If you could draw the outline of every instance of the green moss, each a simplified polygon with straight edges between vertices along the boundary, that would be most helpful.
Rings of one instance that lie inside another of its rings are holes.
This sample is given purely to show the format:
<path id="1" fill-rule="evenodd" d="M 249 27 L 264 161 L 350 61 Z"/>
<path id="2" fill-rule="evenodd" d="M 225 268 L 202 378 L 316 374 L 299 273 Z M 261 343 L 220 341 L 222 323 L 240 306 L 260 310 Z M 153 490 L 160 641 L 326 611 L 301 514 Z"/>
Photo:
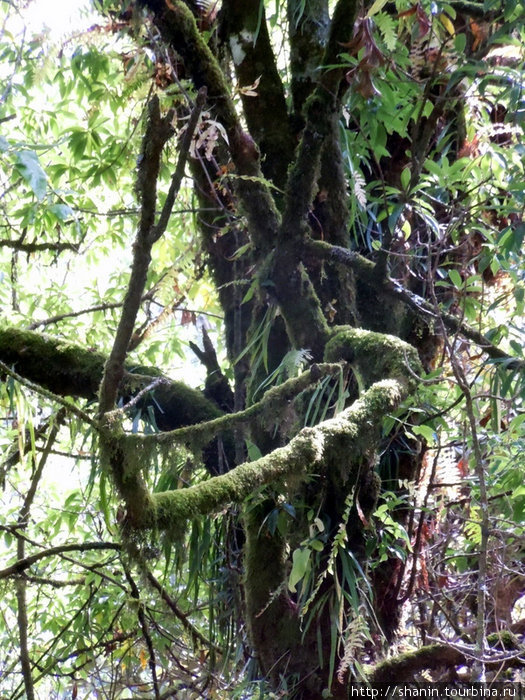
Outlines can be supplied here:
<path id="1" fill-rule="evenodd" d="M 226 82 L 225 77 L 216 59 L 206 43 L 204 37 L 199 31 L 193 14 L 186 5 L 178 0 L 174 0 L 168 6 L 164 5 L 158 13 L 157 23 L 163 36 L 182 57 L 192 77 L 197 88 L 207 86 L 210 99 L 220 102 L 221 115 L 225 128 L 229 131 L 234 130 L 237 124 L 237 119 L 234 106 L 230 96 L 230 86 Z"/>
<path id="2" fill-rule="evenodd" d="M 406 384 L 407 391 L 411 391 L 416 386 L 417 376 L 422 375 L 422 368 L 416 350 L 410 345 L 394 336 L 348 327 L 336 327 L 325 349 L 325 357 L 326 361 L 344 360 L 350 363 L 356 374 L 361 390 L 369 388 L 373 383 L 386 378 L 394 378 Z"/>
<path id="3" fill-rule="evenodd" d="M 356 482 L 360 476 L 363 457 L 368 464 L 373 456 L 380 432 L 381 418 L 398 405 L 403 396 L 402 384 L 392 379 L 378 382 L 347 410 L 315 428 L 305 428 L 284 447 L 278 449 L 254 462 L 242 464 L 227 473 L 186 489 L 153 494 L 156 522 L 160 529 L 177 529 L 190 519 L 215 512 L 233 502 L 241 502 L 262 485 L 287 480 L 302 481 L 311 473 L 326 473 L 334 469 L 343 468 L 344 481 Z M 127 477 L 132 478 L 140 464 L 140 450 L 139 457 L 128 460 Z M 370 482 L 370 495 L 374 489 Z M 124 473 L 123 486 L 127 483 Z M 120 452 L 130 451 L 127 447 Z"/>
<path id="4" fill-rule="evenodd" d="M 275 505 L 272 501 L 262 500 L 257 503 L 251 504 L 244 517 L 246 539 L 244 563 L 245 567 L 244 583 L 248 628 L 248 632 L 255 648 L 259 650 L 259 661 L 263 670 L 276 680 L 281 670 L 285 668 L 290 672 L 290 657 L 283 658 L 283 650 L 299 650 L 301 640 L 300 620 L 294 605 L 289 599 L 286 586 L 287 577 L 286 564 L 286 543 L 277 530 L 273 535 L 260 526 Z"/>
<path id="5" fill-rule="evenodd" d="M 397 298 L 383 289 L 383 278 L 372 262 L 368 261 L 370 265 L 369 269 L 365 269 L 365 265 L 361 265 L 356 285 L 357 302 L 360 313 L 362 327 L 374 331 L 378 331 L 401 337 L 406 337 L 407 314 L 405 305 Z"/>
<path id="6" fill-rule="evenodd" d="M 101 354 L 73 344 L 39 333 L 9 327 L 0 329 L 0 359 L 6 364 L 13 367 L 19 374 L 61 396 L 75 396 L 92 399 L 96 397 L 106 358 Z"/>
<path id="7" fill-rule="evenodd" d="M 141 449 L 137 449 L 133 440 L 123 433 L 119 422 L 112 421 L 104 426 L 100 436 L 100 455 L 102 468 L 111 475 L 119 493 L 125 504 L 126 514 L 124 525 L 128 532 L 152 529 L 155 524 L 155 515 L 154 504 L 142 474 L 142 469 L 145 465 L 144 459 L 150 458 Z"/>
<path id="8" fill-rule="evenodd" d="M 275 261 L 275 268 L 272 275 L 272 279 L 275 284 L 275 291 L 291 342 L 295 348 L 306 348 L 310 349 L 315 360 L 321 362 L 324 347 L 330 331 L 314 289 L 306 271 L 301 263 L 297 264 L 296 252 L 295 248 L 287 248 L 278 251 Z"/>
<path id="9" fill-rule="evenodd" d="M 400 654 L 391 659 L 383 661 L 375 666 L 371 671 L 368 678 L 369 682 L 407 682 L 416 678 L 418 674 L 425 670 L 438 669 L 444 667 L 452 668 L 467 661 L 466 657 L 459 649 L 442 644 L 432 644 Z M 509 650 L 519 649 L 516 638 L 511 634 L 504 633 L 489 634 L 488 641 L 492 647 Z M 506 639 L 502 648 L 502 639 Z"/>
<path id="10" fill-rule="evenodd" d="M 512 650 L 525 649 L 523 644 L 520 644 L 519 638 L 509 630 L 503 630 L 487 635 L 487 641 L 491 648 L 508 651 Z"/>
<path id="11" fill-rule="evenodd" d="M 318 463 L 322 455 L 322 445 L 318 441 L 318 435 L 313 431 L 304 431 L 287 445 L 254 462 L 240 465 L 231 471 L 189 488 L 153 494 L 158 527 L 162 529 L 178 527 L 190 519 L 215 512 L 233 502 L 241 502 L 262 485 L 276 482 L 290 473 L 305 475 L 310 467 Z"/>
<path id="12" fill-rule="evenodd" d="M 264 13 L 264 8 L 258 0 L 246 0 L 242 2 L 230 2 L 223 10 L 223 35 L 228 37 L 233 58 L 238 85 L 244 86 L 250 85 L 259 79 L 256 97 L 241 95 L 243 111 L 249 131 L 261 150 L 261 167 L 265 176 L 280 188 L 284 188 L 286 179 L 286 169 L 293 155 L 294 141 L 290 131 L 284 90 L 280 74 L 277 68 Z"/>

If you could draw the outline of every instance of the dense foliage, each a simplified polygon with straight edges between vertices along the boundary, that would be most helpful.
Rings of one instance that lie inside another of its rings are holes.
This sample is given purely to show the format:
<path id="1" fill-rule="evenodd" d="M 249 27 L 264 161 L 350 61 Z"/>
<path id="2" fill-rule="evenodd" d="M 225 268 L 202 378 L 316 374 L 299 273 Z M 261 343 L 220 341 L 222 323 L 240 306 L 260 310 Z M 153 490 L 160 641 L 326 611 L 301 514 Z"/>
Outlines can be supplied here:
<path id="1" fill-rule="evenodd" d="M 155 0 L 132 3 L 98 0 L 64 37 L 32 24 L 32 3 L 2 0 L 0 127 L 0 339 L 1 550 L 0 689 L 1 698 L 346 698 L 350 681 L 523 680 L 525 619 L 523 346 L 524 108 L 523 2 L 298 0 Z"/>

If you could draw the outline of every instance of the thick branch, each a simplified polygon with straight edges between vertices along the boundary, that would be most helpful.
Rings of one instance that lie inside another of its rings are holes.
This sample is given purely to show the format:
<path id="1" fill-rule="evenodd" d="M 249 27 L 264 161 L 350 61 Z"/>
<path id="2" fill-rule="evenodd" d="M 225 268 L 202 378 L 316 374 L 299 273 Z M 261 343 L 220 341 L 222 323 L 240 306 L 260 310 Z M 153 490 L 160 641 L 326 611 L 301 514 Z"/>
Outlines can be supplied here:
<path id="1" fill-rule="evenodd" d="M 420 314 L 430 316 L 435 318 L 439 316 L 447 328 L 454 333 L 459 333 L 476 344 L 492 359 L 504 362 L 506 367 L 513 370 L 525 368 L 525 361 L 510 356 L 500 348 L 496 346 L 487 338 L 481 333 L 453 315 L 442 310 L 438 310 L 431 304 L 417 295 L 403 288 L 400 284 L 393 280 L 388 280 L 385 285 L 385 289 L 390 293 L 398 297 L 411 308 Z"/>
<path id="2" fill-rule="evenodd" d="M 438 310 L 430 303 L 418 295 L 406 289 L 396 281 L 391 279 L 383 280 L 376 274 L 376 265 L 372 262 L 356 252 L 337 246 L 330 245 L 324 241 L 307 240 L 303 247 L 308 253 L 320 256 L 327 260 L 355 270 L 363 281 L 388 294 L 399 299 L 422 317 L 428 317 L 436 319 L 439 315 L 447 329 L 455 333 L 459 333 L 479 346 L 491 359 L 502 361 L 508 369 L 517 370 L 525 367 L 523 360 L 511 356 L 503 350 L 492 343 L 486 336 L 451 314 L 442 310 Z"/>
<path id="3" fill-rule="evenodd" d="M 230 430 L 237 426 L 249 423 L 263 414 L 276 420 L 289 402 L 301 392 L 315 384 L 320 378 L 338 373 L 341 369 L 341 365 L 336 363 L 324 363 L 319 365 L 314 365 L 298 377 L 289 379 L 281 385 L 269 389 L 261 400 L 248 408 L 238 412 L 226 414 L 210 420 L 185 427 L 178 428 L 172 431 L 127 438 L 129 440 L 135 440 L 144 445 L 156 444 L 167 445 L 190 441 L 193 444 L 204 444 L 220 431 Z"/>
<path id="4" fill-rule="evenodd" d="M 179 0 L 167 3 L 150 0 L 143 3 L 155 12 L 155 22 L 164 39 L 182 58 L 197 88 L 207 87 L 208 96 L 218 119 L 224 125 L 227 135 L 231 156 L 238 174 L 245 179 L 238 179 L 238 191 L 249 223 L 250 233 L 259 248 L 269 248 L 276 237 L 280 218 L 270 191 L 263 179 L 259 164 L 257 149 L 250 135 L 244 132 L 230 94 L 230 86 L 216 59 L 198 30 L 195 19 L 187 6 Z"/>
<path id="5" fill-rule="evenodd" d="M 264 175 L 280 188 L 284 188 L 287 168 L 293 154 L 293 140 L 290 129 L 283 85 L 278 71 L 269 36 L 263 4 L 258 0 L 224 0 L 222 12 L 224 17 L 223 26 L 226 31 L 238 83 L 241 89 L 259 82 L 253 91 L 257 95 L 248 95 L 241 90 L 243 109 L 249 131 L 259 147 L 263 158 L 261 167 Z"/>
<path id="6" fill-rule="evenodd" d="M 294 116 L 297 121 L 297 129 L 304 124 L 301 115 L 304 103 L 314 89 L 319 77 L 319 71 L 328 36 L 329 25 L 328 0 L 310 0 L 306 3 L 296 0 L 288 0 L 287 7 L 290 47 L 291 88 Z"/>
<path id="7" fill-rule="evenodd" d="M 190 519 L 217 512 L 231 503 L 241 503 L 258 488 L 266 484 L 275 483 L 290 476 L 300 480 L 313 473 L 322 473 L 324 466 L 343 451 L 348 454 L 357 454 L 369 449 L 377 440 L 382 417 L 397 407 L 406 394 L 406 390 L 398 380 L 386 380 L 377 383 L 346 411 L 314 428 L 305 428 L 285 446 L 254 462 L 243 464 L 229 472 L 187 489 L 151 494 L 153 513 L 141 513 L 141 521 L 133 523 L 134 527 L 153 527 L 177 533 Z"/>
<path id="8" fill-rule="evenodd" d="M 124 364 L 144 289 L 151 256 L 151 248 L 156 238 L 154 232 L 157 180 L 160 168 L 160 160 L 165 143 L 173 135 L 172 116 L 161 118 L 158 96 L 153 96 L 148 105 L 148 117 L 144 137 L 137 181 L 137 191 L 141 207 L 141 215 L 139 229 L 135 240 L 132 269 L 119 323 L 111 352 L 105 367 L 100 392 L 100 413 L 104 414 L 113 408 L 117 396 L 118 388 L 124 372 Z"/>
<path id="9" fill-rule="evenodd" d="M 339 107 L 337 96 L 339 84 L 343 76 L 343 68 L 329 68 L 322 73 L 318 87 L 308 99 L 305 108 L 306 123 L 294 160 L 290 169 L 285 193 L 284 212 L 275 255 L 272 279 L 275 286 L 274 292 L 281 308 L 292 344 L 297 348 L 311 348 L 315 360 L 320 360 L 329 332 L 319 299 L 306 270 L 297 259 L 297 247 L 307 238 L 308 232 L 307 216 L 312 205 L 316 190 L 323 144 L 327 142 L 337 124 L 336 114 Z M 353 0 L 339 0 L 334 13 L 324 57 L 324 65 L 333 65 L 343 43 L 351 37 L 358 4 Z"/>
<path id="10" fill-rule="evenodd" d="M 97 431 L 99 427 L 98 422 L 94 421 L 89 415 L 76 405 L 34 383 L 13 371 L 4 363 L 0 361 L 0 371 L 3 375 L 11 377 L 21 385 L 26 387 L 37 394 L 63 407 L 70 413 L 74 414 Z"/>
<path id="11" fill-rule="evenodd" d="M 206 369 L 207 373 L 205 384 L 204 395 L 215 402 L 221 409 L 227 412 L 231 412 L 234 408 L 235 404 L 234 395 L 229 382 L 223 373 L 218 361 L 215 349 L 205 328 L 202 329 L 203 351 L 197 345 L 190 341 L 189 344 L 192 350 L 197 356 Z"/>
<path id="12" fill-rule="evenodd" d="M 29 242 L 27 243 L 20 240 L 0 239 L 0 247 L 5 247 L 29 254 L 45 251 L 59 253 L 68 250 L 78 253 L 79 248 L 78 244 L 70 243 L 43 243 Z"/>
<path id="13" fill-rule="evenodd" d="M 409 682 L 415 678 L 417 674 L 424 670 L 431 670 L 462 665 L 473 659 L 474 649 L 471 654 L 463 653 L 459 648 L 442 643 L 435 643 L 416 650 L 407 652 L 396 657 L 385 661 L 377 665 L 368 678 L 368 682 L 372 683 L 399 682 Z M 512 652 L 520 649 L 517 639 L 507 633 L 503 635 L 491 635 L 489 639 L 490 643 L 501 650 L 503 642 L 505 648 L 509 653 L 507 659 L 502 658 L 501 654 L 494 659 L 486 658 L 486 665 L 494 667 L 502 667 L 505 661 L 513 665 Z M 514 663 L 518 666 L 522 665 L 522 659 L 515 658 Z"/>
<path id="14" fill-rule="evenodd" d="M 158 222 L 151 234 L 154 243 L 165 233 L 184 175 L 185 166 L 193 137 L 202 110 L 205 104 L 207 93 L 206 87 L 202 87 L 198 92 L 195 103 L 181 140 L 179 148 L 179 155 L 175 169 L 173 173 L 168 193 Z"/>
<path id="15" fill-rule="evenodd" d="M 322 63 L 329 67 L 321 74 L 318 87 L 306 102 L 305 109 L 306 125 L 298 149 L 295 161 L 290 171 L 286 190 L 285 211 L 283 218 L 282 238 L 291 236 L 303 239 L 305 230 L 305 219 L 314 197 L 321 151 L 324 140 L 334 127 L 333 114 L 339 109 L 338 100 L 339 85 L 344 75 L 343 67 L 337 68 L 333 67 L 343 44 L 351 39 L 358 6 L 356 0 L 339 0 L 334 11 L 327 44 Z"/>
<path id="16" fill-rule="evenodd" d="M 278 449 L 256 461 L 238 466 L 229 472 L 187 489 L 150 494 L 144 490 L 140 474 L 129 465 L 123 465 L 122 472 L 125 477 L 121 490 L 124 497 L 129 494 L 128 522 L 133 529 L 147 529 L 155 527 L 177 533 L 189 519 L 215 512 L 231 503 L 241 503 L 260 486 L 278 481 L 291 475 L 300 480 L 312 473 L 322 473 L 342 452 L 354 455 L 348 466 L 356 464 L 355 455 L 369 454 L 378 440 L 382 417 L 395 408 L 415 388 L 414 378 L 421 370 L 416 350 L 395 337 L 344 327 L 335 330 L 326 350 L 327 359 L 344 359 L 352 362 L 366 392 L 347 410 L 314 428 L 305 428 L 284 447 Z M 123 444 L 120 449 L 120 458 L 124 460 L 127 449 Z M 136 460 L 137 447 L 131 450 Z"/>
<path id="17" fill-rule="evenodd" d="M 12 328 L 0 328 L 0 361 L 13 368 L 25 379 L 51 391 L 58 396 L 69 396 L 88 399 L 96 398 L 106 358 L 103 354 L 38 333 Z M 178 427 L 217 418 L 222 413 L 214 403 L 208 400 L 197 390 L 191 388 L 180 382 L 166 381 L 155 390 L 156 421 L 161 430 L 171 430 Z M 129 367 L 120 391 L 130 396 L 151 382 L 151 378 L 162 376 L 157 368 L 140 367 L 140 376 L 136 375 L 137 368 Z"/>

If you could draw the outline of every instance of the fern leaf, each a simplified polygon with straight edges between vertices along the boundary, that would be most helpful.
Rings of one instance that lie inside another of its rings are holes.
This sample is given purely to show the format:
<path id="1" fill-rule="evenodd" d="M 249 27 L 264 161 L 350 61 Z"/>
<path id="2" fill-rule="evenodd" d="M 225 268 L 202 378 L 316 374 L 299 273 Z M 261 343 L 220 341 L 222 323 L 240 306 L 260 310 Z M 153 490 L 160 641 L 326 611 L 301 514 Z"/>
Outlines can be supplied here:
<path id="1" fill-rule="evenodd" d="M 377 26 L 381 34 L 384 43 L 387 49 L 392 52 L 396 49 L 398 39 L 396 29 L 396 25 L 393 17 L 387 13 L 381 12 L 374 19 Z"/>
<path id="2" fill-rule="evenodd" d="M 357 170 L 354 170 L 352 175 L 353 177 L 353 186 L 354 194 L 360 206 L 364 209 L 366 208 L 367 200 L 365 187 L 366 185 L 363 175 Z"/>

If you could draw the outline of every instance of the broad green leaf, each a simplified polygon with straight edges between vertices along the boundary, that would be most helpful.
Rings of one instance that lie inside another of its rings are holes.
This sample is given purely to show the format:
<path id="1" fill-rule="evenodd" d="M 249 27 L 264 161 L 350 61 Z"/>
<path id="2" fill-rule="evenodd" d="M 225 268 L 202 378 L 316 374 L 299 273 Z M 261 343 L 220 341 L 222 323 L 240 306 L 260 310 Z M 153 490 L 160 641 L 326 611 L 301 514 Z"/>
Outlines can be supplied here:
<path id="1" fill-rule="evenodd" d="M 29 185 L 40 202 L 44 198 L 47 188 L 47 178 L 45 173 L 40 164 L 38 156 L 34 151 L 24 150 L 15 153 L 15 168 Z"/>
<path id="2" fill-rule="evenodd" d="M 458 271 L 454 269 L 450 269 L 449 271 L 448 269 L 448 275 L 450 279 L 456 288 L 461 289 L 463 286 L 463 281 Z"/>
<path id="3" fill-rule="evenodd" d="M 429 445 L 434 445 L 436 442 L 436 434 L 433 428 L 429 426 L 425 425 L 419 425 L 415 426 L 412 426 L 411 431 L 416 435 L 423 437 Z"/>
<path id="4" fill-rule="evenodd" d="M 68 205 L 64 204 L 55 204 L 48 207 L 48 211 L 49 211 L 59 220 L 64 222 L 70 219 L 73 215 L 73 210 Z"/>
<path id="5" fill-rule="evenodd" d="M 292 557 L 292 568 L 289 576 L 288 587 L 291 592 L 296 592 L 296 586 L 305 576 L 310 566 L 311 549 L 301 547 L 295 550 L 294 551 Z"/>

